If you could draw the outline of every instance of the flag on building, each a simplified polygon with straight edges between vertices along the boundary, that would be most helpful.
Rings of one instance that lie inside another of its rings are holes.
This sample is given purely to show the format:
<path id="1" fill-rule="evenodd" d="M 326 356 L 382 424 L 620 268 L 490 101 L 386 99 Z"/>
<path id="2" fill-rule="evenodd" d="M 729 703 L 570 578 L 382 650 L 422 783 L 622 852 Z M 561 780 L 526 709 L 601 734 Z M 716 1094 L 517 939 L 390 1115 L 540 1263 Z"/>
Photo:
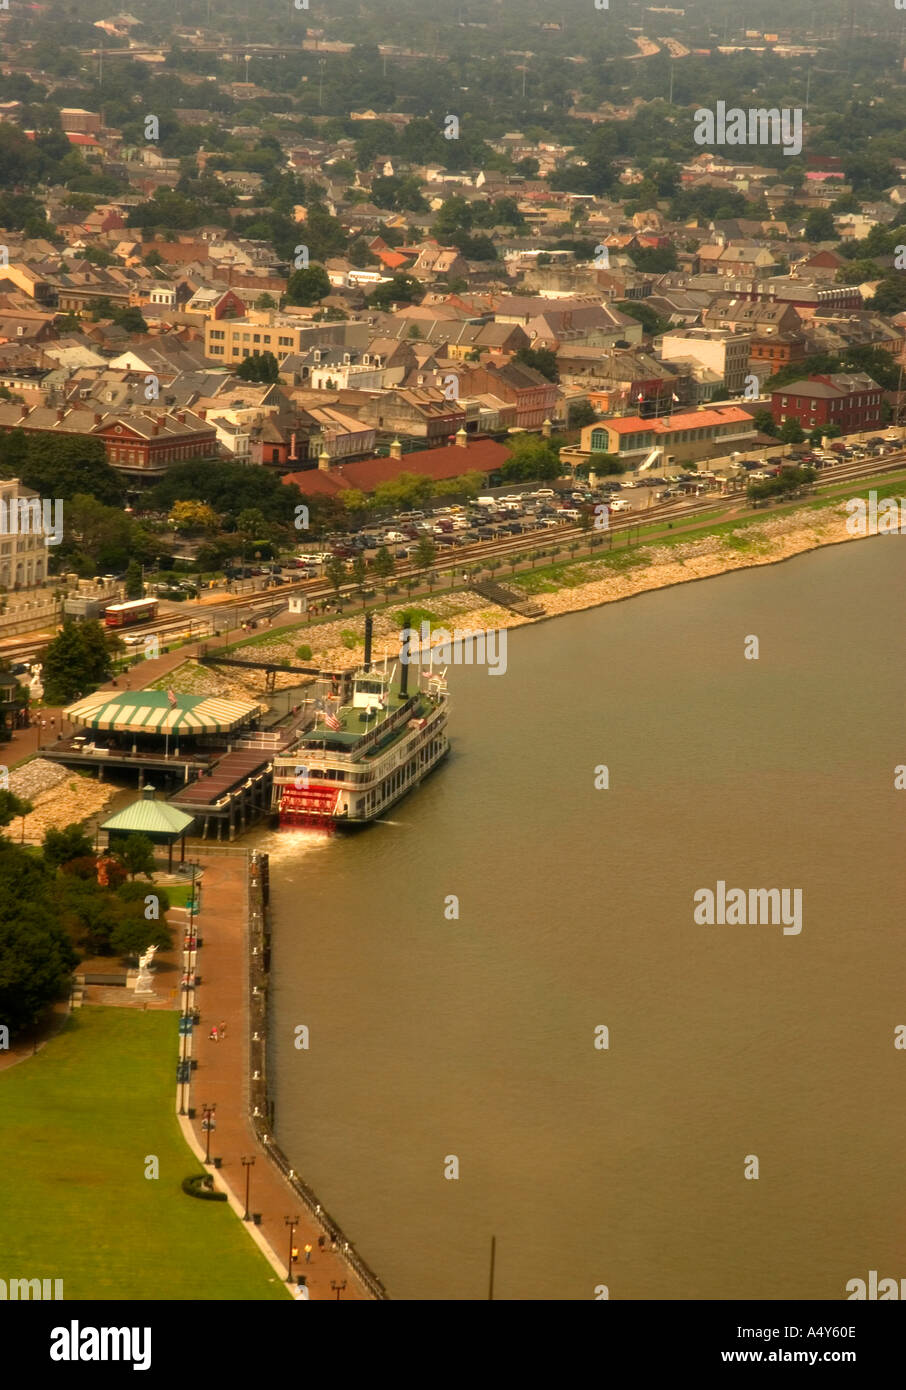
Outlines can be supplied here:
<path id="1" fill-rule="evenodd" d="M 336 731 L 340 730 L 342 726 L 340 722 L 333 713 L 329 711 L 325 713 L 325 721 L 329 729 Z"/>

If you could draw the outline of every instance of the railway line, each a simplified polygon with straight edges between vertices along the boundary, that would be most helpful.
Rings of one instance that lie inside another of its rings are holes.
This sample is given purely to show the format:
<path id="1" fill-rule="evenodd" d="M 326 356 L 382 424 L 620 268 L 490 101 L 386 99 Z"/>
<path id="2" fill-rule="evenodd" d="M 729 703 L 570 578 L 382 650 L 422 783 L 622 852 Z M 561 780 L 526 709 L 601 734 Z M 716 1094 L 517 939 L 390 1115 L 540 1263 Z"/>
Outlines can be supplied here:
<path id="1" fill-rule="evenodd" d="M 225 596 L 222 601 L 206 605 L 197 604 L 189 611 L 164 613 L 147 623 L 130 626 L 127 636 L 158 636 L 163 641 L 185 633 L 189 638 L 197 627 L 199 639 L 205 635 L 204 628 L 222 632 L 235 618 L 235 626 L 265 614 L 275 603 L 294 594 L 303 594 L 312 602 L 332 601 L 335 597 L 334 589 L 322 576 L 287 583 L 251 594 Z M 439 553 L 433 569 L 464 571 L 549 549 L 587 540 L 588 533 L 577 525 L 564 525 L 451 548 L 449 553 Z M 688 523 L 738 499 L 741 515 L 747 515 L 743 493 L 660 503 L 609 519 L 608 533 L 616 536 L 659 521 L 665 523 L 665 533 L 671 523 Z M 879 460 L 851 461 L 820 471 L 816 490 L 818 494 L 850 482 L 854 483 L 888 475 L 906 467 L 906 450 Z M 50 638 L 29 638 L 0 643 L 0 658 L 12 662 L 27 662 L 38 656 Z M 424 572 L 412 564 L 399 564 L 393 574 L 394 581 L 413 579 Z M 341 597 L 355 593 L 354 584 L 341 585 Z"/>

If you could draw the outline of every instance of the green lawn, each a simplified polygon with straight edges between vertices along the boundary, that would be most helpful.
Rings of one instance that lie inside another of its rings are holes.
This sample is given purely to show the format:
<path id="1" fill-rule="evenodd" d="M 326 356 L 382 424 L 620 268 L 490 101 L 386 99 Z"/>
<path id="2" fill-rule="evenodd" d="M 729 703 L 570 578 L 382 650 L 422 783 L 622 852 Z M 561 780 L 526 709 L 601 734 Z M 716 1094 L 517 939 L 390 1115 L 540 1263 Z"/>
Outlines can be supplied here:
<path id="1" fill-rule="evenodd" d="M 73 1014 L 64 1031 L 37 1055 L 0 1074 L 3 1156 L 0 1165 L 0 1251 L 3 1277 L 63 1278 L 65 1299 L 204 1300 L 269 1300 L 289 1297 L 286 1289 L 226 1203 L 207 1202 L 183 1194 L 181 1180 L 202 1169 L 183 1141 L 174 1112 L 177 1014 L 90 1006 Z M 147 1155 L 157 1155 L 160 1175 L 156 1180 L 144 1177 Z"/>
<path id="2" fill-rule="evenodd" d="M 170 884 L 162 885 L 167 893 L 171 907 L 186 907 L 192 891 L 192 886 L 190 882 L 185 884 Z"/>

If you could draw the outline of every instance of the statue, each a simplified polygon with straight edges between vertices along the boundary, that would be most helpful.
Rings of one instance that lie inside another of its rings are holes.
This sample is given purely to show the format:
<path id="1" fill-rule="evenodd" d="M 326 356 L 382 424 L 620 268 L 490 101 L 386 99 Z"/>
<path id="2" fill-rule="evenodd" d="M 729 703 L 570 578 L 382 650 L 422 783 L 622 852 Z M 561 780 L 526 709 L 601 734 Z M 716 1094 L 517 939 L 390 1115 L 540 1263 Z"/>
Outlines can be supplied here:
<path id="1" fill-rule="evenodd" d="M 139 970 L 135 985 L 135 993 L 153 993 L 152 982 L 152 973 L 150 967 L 152 960 L 158 949 L 157 945 L 152 945 L 139 957 Z"/>

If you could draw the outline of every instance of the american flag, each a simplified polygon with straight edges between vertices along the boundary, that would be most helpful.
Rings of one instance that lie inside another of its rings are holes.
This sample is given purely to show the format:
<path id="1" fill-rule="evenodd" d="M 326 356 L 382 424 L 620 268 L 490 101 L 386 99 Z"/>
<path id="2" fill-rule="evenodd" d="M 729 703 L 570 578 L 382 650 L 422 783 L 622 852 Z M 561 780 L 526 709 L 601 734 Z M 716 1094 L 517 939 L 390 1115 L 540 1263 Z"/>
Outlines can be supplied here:
<path id="1" fill-rule="evenodd" d="M 172 688 L 167 690 L 167 697 L 169 702 L 171 706 L 175 707 L 177 704 L 177 698 Z"/>
<path id="2" fill-rule="evenodd" d="M 342 726 L 341 723 L 332 712 L 327 711 L 324 716 L 325 722 L 328 728 L 334 731 L 340 730 Z"/>

